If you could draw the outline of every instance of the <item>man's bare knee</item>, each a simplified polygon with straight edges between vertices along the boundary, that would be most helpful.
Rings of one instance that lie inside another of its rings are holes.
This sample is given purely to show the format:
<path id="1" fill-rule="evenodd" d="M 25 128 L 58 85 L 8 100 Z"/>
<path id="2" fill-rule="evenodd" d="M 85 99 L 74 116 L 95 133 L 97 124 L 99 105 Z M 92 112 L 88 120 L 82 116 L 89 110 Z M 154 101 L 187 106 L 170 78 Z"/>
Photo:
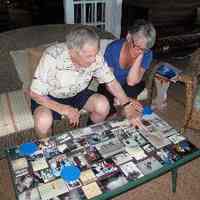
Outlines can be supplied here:
<path id="1" fill-rule="evenodd" d="M 39 134 L 47 134 L 49 131 L 52 125 L 53 120 L 51 111 L 50 110 L 45 108 L 39 107 L 34 113 L 35 129 L 36 127 L 37 132 L 39 132 Z"/>
<path id="2" fill-rule="evenodd" d="M 91 113 L 91 117 L 92 121 L 97 122 L 99 122 L 105 120 L 105 119 L 109 113 L 110 108 L 109 103 L 106 97 L 102 95 L 98 94 L 96 94 L 89 98 L 89 99 L 85 107 L 83 107 Z"/>
<path id="3" fill-rule="evenodd" d="M 106 97 L 102 95 L 99 95 L 96 97 L 95 110 L 97 113 L 101 113 L 105 115 L 107 115 L 109 113 L 110 107 L 109 103 Z"/>

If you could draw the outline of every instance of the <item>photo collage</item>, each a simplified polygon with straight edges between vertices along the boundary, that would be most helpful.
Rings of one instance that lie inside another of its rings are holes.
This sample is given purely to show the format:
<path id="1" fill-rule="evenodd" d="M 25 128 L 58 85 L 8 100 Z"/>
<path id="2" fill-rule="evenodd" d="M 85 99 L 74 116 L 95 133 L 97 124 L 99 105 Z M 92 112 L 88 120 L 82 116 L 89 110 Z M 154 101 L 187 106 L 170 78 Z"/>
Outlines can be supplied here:
<path id="1" fill-rule="evenodd" d="M 143 118 L 143 122 L 149 131 L 146 131 L 132 127 L 127 120 L 123 118 L 119 118 L 93 125 L 84 128 L 72 130 L 59 135 L 44 139 L 31 141 L 38 147 L 31 155 L 25 156 L 20 152 L 20 147 L 16 147 L 8 150 L 10 165 L 17 197 L 20 200 L 69 200 L 90 199 L 108 191 L 112 191 L 126 184 L 130 181 L 134 181 L 159 169 L 166 165 L 170 165 L 189 153 L 195 151 L 195 146 L 189 142 L 186 138 L 173 128 L 156 114 L 152 114 L 152 117 L 147 119 Z M 64 180 L 61 175 L 63 168 L 69 166 L 76 166 L 80 171 L 80 175 L 78 179 L 71 181 Z"/>

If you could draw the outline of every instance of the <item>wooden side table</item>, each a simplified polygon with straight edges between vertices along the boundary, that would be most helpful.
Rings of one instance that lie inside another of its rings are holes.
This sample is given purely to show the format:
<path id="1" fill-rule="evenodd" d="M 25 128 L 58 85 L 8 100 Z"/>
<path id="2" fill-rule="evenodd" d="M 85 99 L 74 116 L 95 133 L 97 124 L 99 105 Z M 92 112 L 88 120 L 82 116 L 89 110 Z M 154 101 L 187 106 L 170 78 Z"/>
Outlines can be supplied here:
<path id="1" fill-rule="evenodd" d="M 195 95 L 197 85 L 198 81 L 197 74 L 195 77 L 194 73 L 186 73 L 185 72 L 178 74 L 176 77 L 170 80 L 167 78 L 156 73 L 155 73 L 154 77 L 155 87 L 154 89 L 152 84 L 152 87 L 151 92 L 152 94 L 156 87 L 156 96 L 153 101 L 153 106 L 154 106 L 159 109 L 162 109 L 165 105 L 166 107 L 167 94 L 170 83 L 174 83 L 179 82 L 183 83 L 185 87 L 185 110 L 183 128 L 183 132 L 187 127 L 191 127 L 190 125 L 191 123 L 190 122 L 192 114 L 193 102 Z M 162 65 L 163 62 L 161 60 L 160 62 L 156 63 L 156 67 L 153 68 L 158 69 L 158 67 Z"/>

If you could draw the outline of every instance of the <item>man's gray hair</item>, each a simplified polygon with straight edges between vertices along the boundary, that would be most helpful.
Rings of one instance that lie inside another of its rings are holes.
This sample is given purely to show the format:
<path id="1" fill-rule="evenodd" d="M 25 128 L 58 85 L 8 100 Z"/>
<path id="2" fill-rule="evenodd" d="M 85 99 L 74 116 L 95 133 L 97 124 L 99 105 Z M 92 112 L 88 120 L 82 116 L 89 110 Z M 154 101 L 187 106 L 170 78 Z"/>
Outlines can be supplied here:
<path id="1" fill-rule="evenodd" d="M 142 19 L 138 19 L 140 20 L 136 20 L 132 27 L 131 27 L 128 32 L 134 39 L 134 35 L 135 37 L 143 35 L 147 40 L 147 48 L 151 48 L 155 44 L 156 36 L 156 31 L 152 23 L 149 22 Z"/>
<path id="2" fill-rule="evenodd" d="M 66 44 L 69 49 L 76 49 L 81 50 L 84 45 L 89 43 L 90 44 L 94 45 L 98 44 L 98 49 L 100 44 L 100 39 L 97 33 L 93 28 L 86 26 L 81 25 L 74 28 L 66 35 Z"/>

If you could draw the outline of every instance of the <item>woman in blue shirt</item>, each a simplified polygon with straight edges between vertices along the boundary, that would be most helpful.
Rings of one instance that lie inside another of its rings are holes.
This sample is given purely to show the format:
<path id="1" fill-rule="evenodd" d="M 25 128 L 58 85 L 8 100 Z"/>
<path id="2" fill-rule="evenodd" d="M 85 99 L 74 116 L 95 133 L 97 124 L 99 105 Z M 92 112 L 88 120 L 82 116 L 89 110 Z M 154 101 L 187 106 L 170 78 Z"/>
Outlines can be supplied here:
<path id="1" fill-rule="evenodd" d="M 109 67 L 111 67 L 117 80 L 118 80 L 124 90 L 129 97 L 135 98 L 144 90 L 145 84 L 142 78 L 145 72 L 149 67 L 151 63 L 153 58 L 153 54 L 151 49 L 155 42 L 156 36 L 156 32 L 154 26 L 150 23 L 144 20 L 136 20 L 133 26 L 129 30 L 126 39 L 119 39 L 114 41 L 108 45 L 105 52 L 104 57 Z M 99 92 L 104 94 L 108 98 L 110 102 L 110 106 L 112 106 L 114 100 L 114 104 L 117 104 L 118 100 L 113 98 L 107 90 L 103 84 L 99 86 Z M 114 107 L 110 110 L 113 111 Z"/>

